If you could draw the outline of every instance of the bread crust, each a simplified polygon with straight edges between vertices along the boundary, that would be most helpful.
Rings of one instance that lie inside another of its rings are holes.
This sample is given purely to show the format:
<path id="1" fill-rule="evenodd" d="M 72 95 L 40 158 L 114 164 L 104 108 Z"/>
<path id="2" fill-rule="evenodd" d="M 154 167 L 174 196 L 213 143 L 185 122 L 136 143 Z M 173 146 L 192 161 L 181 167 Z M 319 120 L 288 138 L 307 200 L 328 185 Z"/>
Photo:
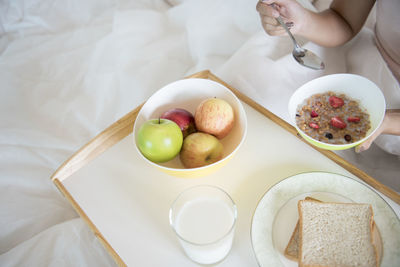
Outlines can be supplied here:
<path id="1" fill-rule="evenodd" d="M 299 221 L 297 221 L 294 231 L 293 231 L 290 239 L 284 251 L 284 256 L 291 260 L 296 261 L 298 261 L 298 253 L 296 254 L 292 254 L 290 250 L 290 249 L 296 241 L 295 240 L 297 234 L 298 236 L 299 226 Z"/>
<path id="2" fill-rule="evenodd" d="M 302 243 L 303 230 L 302 232 L 303 224 L 303 220 L 302 211 L 301 202 L 303 200 L 300 200 L 299 202 L 298 200 L 298 205 L 299 223 L 299 238 L 300 242 L 299 243 L 299 247 L 298 252 L 299 250 L 298 259 L 298 263 L 299 267 L 301 267 L 305 266 L 302 262 L 301 257 L 303 248 Z"/>
<path id="3" fill-rule="evenodd" d="M 376 260 L 376 267 L 379 267 L 380 263 L 380 258 L 378 256 L 378 252 L 374 240 L 374 236 L 373 232 L 375 228 L 375 226 L 374 215 L 373 210 L 371 205 L 369 205 L 370 213 L 371 211 L 370 226 L 370 233 L 371 231 L 370 237 L 370 241 L 372 245 L 374 252 Z"/>

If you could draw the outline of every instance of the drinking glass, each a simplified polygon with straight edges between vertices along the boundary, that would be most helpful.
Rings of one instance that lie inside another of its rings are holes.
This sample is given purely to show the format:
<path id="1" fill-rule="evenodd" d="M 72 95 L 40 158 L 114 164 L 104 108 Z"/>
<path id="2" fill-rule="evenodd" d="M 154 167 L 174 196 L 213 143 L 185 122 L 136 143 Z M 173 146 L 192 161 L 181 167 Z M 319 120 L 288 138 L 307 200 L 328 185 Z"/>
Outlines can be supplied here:
<path id="1" fill-rule="evenodd" d="M 237 209 L 235 204 L 231 197 L 222 189 L 214 186 L 206 185 L 199 185 L 187 189 L 180 194 L 171 206 L 169 216 L 170 224 L 176 234 L 179 241 L 183 249 L 188 257 L 195 262 L 202 264 L 212 264 L 223 260 L 228 254 L 232 246 L 237 215 Z"/>

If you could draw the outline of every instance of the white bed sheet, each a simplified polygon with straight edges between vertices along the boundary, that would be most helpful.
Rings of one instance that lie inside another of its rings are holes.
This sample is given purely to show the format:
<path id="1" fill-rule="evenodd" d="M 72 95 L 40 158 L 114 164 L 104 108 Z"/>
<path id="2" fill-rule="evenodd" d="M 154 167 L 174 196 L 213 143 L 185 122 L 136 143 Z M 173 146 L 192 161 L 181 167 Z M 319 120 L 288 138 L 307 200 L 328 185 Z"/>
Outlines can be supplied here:
<path id="1" fill-rule="evenodd" d="M 262 30 L 255 7 L 257 1 L 239 0 L 188 0 L 184 1 L 140 0 L 131 1 L 95 0 L 32 0 L 28 0 L 0 1 L 0 204 L 0 266 L 113 266 L 114 262 L 70 205 L 60 194 L 49 179 L 51 175 L 68 157 L 102 130 L 141 103 L 163 85 L 204 69 L 210 70 L 229 83 L 280 116 L 286 118 L 286 103 L 292 92 L 303 83 L 321 75 L 344 72 L 364 75 L 383 88 L 389 105 L 400 107 L 400 89 L 375 48 L 372 31 L 367 27 L 349 44 L 340 48 L 324 49 L 311 43 L 304 45 L 323 57 L 328 67 L 323 71 L 314 71 L 298 66 L 290 56 L 291 44 L 288 38 L 269 37 Z M 400 192 L 400 162 L 399 157 L 389 154 L 374 144 L 371 149 L 358 155 L 351 150 L 339 153 L 380 181 Z"/>

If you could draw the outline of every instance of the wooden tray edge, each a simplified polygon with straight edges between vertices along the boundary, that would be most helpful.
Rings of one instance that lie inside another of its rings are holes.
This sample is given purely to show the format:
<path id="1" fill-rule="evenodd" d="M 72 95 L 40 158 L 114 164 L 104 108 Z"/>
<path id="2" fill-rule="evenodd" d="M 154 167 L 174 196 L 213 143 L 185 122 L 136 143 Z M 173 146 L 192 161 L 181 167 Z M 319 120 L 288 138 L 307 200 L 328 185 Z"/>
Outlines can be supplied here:
<path id="1" fill-rule="evenodd" d="M 68 191 L 64 186 L 61 181 L 56 178 L 53 181 L 54 183 L 67 200 L 70 202 L 73 207 L 84 221 L 85 221 L 94 234 L 105 248 L 111 255 L 118 266 L 127 266 L 123 261 L 116 251 L 113 248 L 107 241 L 94 224 L 85 213 L 83 210 Z"/>
<path id="2" fill-rule="evenodd" d="M 137 116 L 139 111 L 143 105 L 143 103 L 133 110 L 125 115 L 120 119 L 111 125 L 91 140 L 76 152 L 67 160 L 55 171 L 51 177 L 52 180 L 58 179 L 61 181 L 71 175 L 99 155 L 105 151 L 110 147 L 114 145 L 132 132 L 132 126 Z"/>

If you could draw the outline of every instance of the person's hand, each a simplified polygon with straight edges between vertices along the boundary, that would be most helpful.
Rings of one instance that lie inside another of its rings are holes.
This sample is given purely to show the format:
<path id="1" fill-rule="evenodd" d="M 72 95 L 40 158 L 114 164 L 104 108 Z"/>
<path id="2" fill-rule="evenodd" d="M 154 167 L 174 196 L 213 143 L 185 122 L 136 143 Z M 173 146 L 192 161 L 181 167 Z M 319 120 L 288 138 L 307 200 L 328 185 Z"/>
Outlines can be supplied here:
<path id="1" fill-rule="evenodd" d="M 279 23 L 276 19 L 277 17 L 281 16 L 286 24 L 291 30 L 292 33 L 296 33 L 299 32 L 304 22 L 307 13 L 306 9 L 301 6 L 297 1 L 293 0 L 262 0 L 257 3 L 256 9 L 259 13 L 261 20 L 262 25 L 266 33 L 272 36 L 281 36 L 286 34 L 285 30 Z"/>
<path id="2" fill-rule="evenodd" d="M 387 109 L 383 120 L 380 126 L 372 136 L 370 137 L 364 142 L 356 147 L 355 150 L 358 153 L 367 150 L 378 136 L 382 134 L 399 135 L 400 137 L 400 109 L 389 109 L 388 111 Z"/>
<path id="3" fill-rule="evenodd" d="M 373 135 L 372 135 L 365 141 L 359 145 L 355 147 L 355 151 L 356 153 L 360 153 L 361 152 L 369 149 L 371 145 L 379 135 L 381 135 L 384 130 L 385 126 L 385 118 L 384 120 L 379 128 L 375 131 Z M 386 119 L 386 116 L 385 117 Z"/>

